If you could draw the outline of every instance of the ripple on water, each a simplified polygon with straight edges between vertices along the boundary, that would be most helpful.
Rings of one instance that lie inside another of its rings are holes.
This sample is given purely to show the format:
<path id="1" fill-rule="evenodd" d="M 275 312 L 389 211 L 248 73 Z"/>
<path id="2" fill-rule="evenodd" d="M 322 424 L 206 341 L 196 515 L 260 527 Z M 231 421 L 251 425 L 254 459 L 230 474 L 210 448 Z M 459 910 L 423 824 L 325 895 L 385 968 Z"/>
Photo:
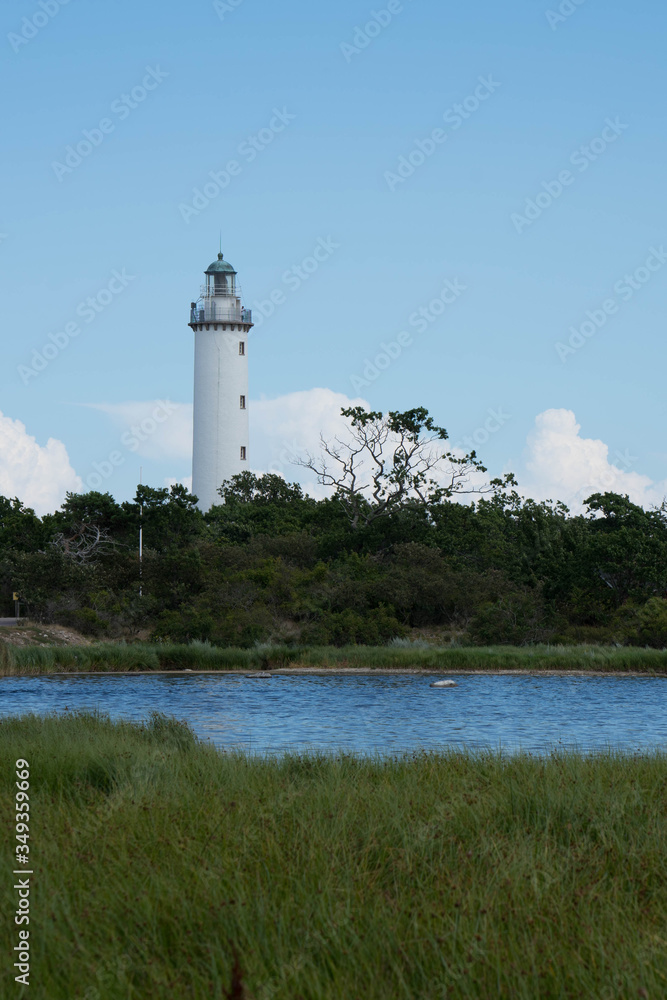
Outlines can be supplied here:
<path id="1" fill-rule="evenodd" d="M 541 753 L 557 746 L 573 746 L 590 751 L 611 746 L 630 750 L 667 749 L 667 678 L 612 676 L 580 677 L 565 676 L 447 675 L 458 681 L 457 688 L 431 688 L 432 677 L 409 675 L 376 675 L 276 676 L 262 684 L 240 675 L 97 675 L 0 678 L 0 715 L 84 709 L 106 711 L 112 718 L 143 719 L 154 710 L 188 721 L 198 735 L 225 749 L 234 747 L 260 753 L 277 753 L 289 750 L 341 750 L 360 753 L 391 753 L 422 748 L 432 750 L 451 747 L 522 749 Z"/>

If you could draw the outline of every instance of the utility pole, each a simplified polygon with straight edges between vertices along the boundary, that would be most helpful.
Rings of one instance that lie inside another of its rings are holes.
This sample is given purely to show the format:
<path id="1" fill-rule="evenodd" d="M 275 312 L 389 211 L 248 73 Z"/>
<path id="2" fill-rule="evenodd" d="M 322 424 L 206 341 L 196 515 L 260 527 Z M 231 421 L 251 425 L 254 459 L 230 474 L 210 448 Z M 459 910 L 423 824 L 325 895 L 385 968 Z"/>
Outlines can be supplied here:
<path id="1" fill-rule="evenodd" d="M 140 508 L 139 546 L 139 580 L 140 584 L 139 589 L 139 593 L 140 599 L 143 595 L 143 496 Z M 140 487 L 142 484 L 143 467 L 140 467 Z"/>

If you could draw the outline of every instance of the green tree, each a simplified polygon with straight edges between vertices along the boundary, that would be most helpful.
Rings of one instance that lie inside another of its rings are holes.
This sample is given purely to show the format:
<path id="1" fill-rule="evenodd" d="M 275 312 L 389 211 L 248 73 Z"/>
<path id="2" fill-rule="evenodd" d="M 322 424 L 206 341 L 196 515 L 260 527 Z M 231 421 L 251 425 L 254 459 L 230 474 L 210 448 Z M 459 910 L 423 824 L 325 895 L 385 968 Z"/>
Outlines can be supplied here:
<path id="1" fill-rule="evenodd" d="M 606 587 L 612 598 L 613 604 L 617 607 L 629 598 L 645 600 L 654 595 L 661 596 L 667 592 L 667 509 L 664 504 L 661 508 L 647 511 L 630 501 L 628 497 L 612 493 L 591 495 L 586 502 L 589 513 L 587 544 L 583 553 L 584 565 L 590 581 Z"/>
<path id="2" fill-rule="evenodd" d="M 204 516 L 197 506 L 197 497 L 193 495 L 181 484 L 175 484 L 168 488 L 154 488 L 144 485 L 138 485 L 133 504 L 124 504 L 123 508 L 128 515 L 135 534 L 143 526 L 144 546 L 157 551 L 161 551 L 174 547 L 186 547 L 194 542 L 205 530 Z"/>
<path id="3" fill-rule="evenodd" d="M 10 499 L 0 496 L 0 551 L 6 551 L 15 550 L 23 552 L 29 552 L 36 551 L 44 544 L 45 534 L 44 526 L 33 510 L 24 506 L 18 498 Z"/>
<path id="4" fill-rule="evenodd" d="M 206 516 L 206 521 L 216 537 L 229 543 L 246 543 L 257 535 L 281 536 L 299 532 L 307 525 L 317 506 L 316 501 L 304 494 L 300 485 L 286 482 L 283 478 L 275 474 L 257 475 L 246 471 L 225 482 L 219 490 L 223 503 L 213 506 Z"/>

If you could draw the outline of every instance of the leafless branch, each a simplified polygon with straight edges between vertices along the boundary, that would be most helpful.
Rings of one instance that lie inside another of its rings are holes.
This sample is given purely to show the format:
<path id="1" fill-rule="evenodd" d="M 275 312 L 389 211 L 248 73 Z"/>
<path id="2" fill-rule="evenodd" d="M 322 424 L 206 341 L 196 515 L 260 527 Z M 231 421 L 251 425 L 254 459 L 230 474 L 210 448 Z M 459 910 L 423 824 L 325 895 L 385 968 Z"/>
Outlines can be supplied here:
<path id="1" fill-rule="evenodd" d="M 68 536 L 61 532 L 54 537 L 51 544 L 58 549 L 69 559 L 79 564 L 86 564 L 113 548 L 116 543 L 111 540 L 106 529 L 101 529 L 93 524 L 81 523 L 74 526 L 74 533 Z"/>
<path id="2" fill-rule="evenodd" d="M 331 488 L 344 508 L 353 528 L 365 526 L 410 500 L 419 500 L 423 503 L 438 501 L 455 494 L 492 492 L 493 486 L 471 486 L 470 481 L 472 473 L 486 471 L 473 452 L 460 458 L 442 450 L 442 443 L 447 437 L 446 431 L 434 425 L 423 409 L 385 415 L 355 408 L 342 413 L 350 419 L 350 434 L 346 440 L 336 435 L 330 442 L 320 435 L 320 457 L 309 454 L 295 460 L 297 464 L 315 473 L 319 484 Z"/>

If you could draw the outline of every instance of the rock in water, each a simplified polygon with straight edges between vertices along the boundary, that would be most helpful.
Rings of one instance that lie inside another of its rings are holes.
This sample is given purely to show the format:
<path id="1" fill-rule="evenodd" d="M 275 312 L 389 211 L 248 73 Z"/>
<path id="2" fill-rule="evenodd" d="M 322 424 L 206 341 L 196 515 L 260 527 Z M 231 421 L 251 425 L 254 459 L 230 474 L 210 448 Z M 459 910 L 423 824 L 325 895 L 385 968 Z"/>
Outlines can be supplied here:
<path id="1" fill-rule="evenodd" d="M 449 688 L 458 686 L 457 682 L 450 679 L 440 680 L 434 682 L 429 686 L 437 688 Z"/>

